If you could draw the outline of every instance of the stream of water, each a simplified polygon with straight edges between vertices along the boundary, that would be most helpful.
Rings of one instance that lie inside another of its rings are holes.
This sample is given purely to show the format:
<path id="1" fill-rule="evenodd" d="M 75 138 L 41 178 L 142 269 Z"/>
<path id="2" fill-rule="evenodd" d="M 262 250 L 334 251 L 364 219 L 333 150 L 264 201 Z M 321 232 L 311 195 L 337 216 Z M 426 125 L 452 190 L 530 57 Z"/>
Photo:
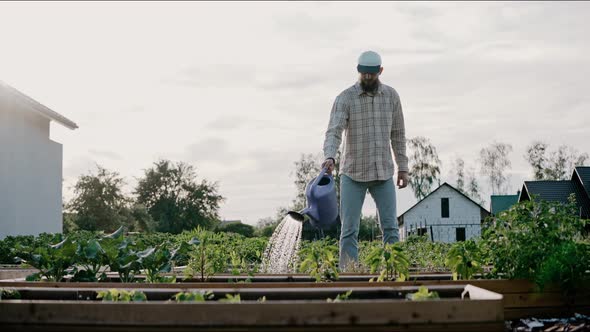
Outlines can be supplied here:
<path id="1" fill-rule="evenodd" d="M 287 215 L 276 228 L 269 241 L 265 250 L 263 258 L 261 272 L 266 273 L 277 274 L 294 273 L 296 268 L 299 247 L 301 239 L 302 227 L 302 222 L 299 222 Z"/>

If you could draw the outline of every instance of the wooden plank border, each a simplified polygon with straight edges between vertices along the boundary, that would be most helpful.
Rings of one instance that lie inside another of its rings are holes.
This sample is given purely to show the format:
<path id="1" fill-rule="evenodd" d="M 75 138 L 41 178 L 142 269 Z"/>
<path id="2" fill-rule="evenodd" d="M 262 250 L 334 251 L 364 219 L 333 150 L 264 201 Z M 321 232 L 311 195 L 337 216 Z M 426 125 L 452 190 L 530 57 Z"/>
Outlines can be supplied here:
<path id="1" fill-rule="evenodd" d="M 0 301 L 0 324 L 16 328 L 45 326 L 45 330 L 76 326 L 86 329 L 96 327 L 163 329 L 179 328 L 232 329 L 240 330 L 284 328 L 288 329 L 305 328 L 309 331 L 315 329 L 333 329 L 345 327 L 352 330 L 365 331 L 369 328 L 385 328 L 401 330 L 442 330 L 446 329 L 461 330 L 466 327 L 480 326 L 480 330 L 500 330 L 504 320 L 501 295 L 471 286 L 465 285 L 474 289 L 473 299 L 447 298 L 428 301 L 416 301 L 381 299 L 365 301 L 356 300 L 334 303 L 307 300 L 228 303 L 217 302 L 191 303 L 166 303 L 159 301 L 140 303 L 127 303 L 84 301 L 12 300 Z M 449 290 L 458 288 L 449 286 Z"/>

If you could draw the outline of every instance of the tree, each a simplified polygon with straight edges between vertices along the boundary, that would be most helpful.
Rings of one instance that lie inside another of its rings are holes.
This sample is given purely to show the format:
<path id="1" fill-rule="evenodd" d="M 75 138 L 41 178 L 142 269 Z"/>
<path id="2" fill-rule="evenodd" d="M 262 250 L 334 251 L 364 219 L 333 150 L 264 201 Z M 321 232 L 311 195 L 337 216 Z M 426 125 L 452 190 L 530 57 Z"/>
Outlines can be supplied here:
<path id="1" fill-rule="evenodd" d="M 535 180 L 543 180 L 545 177 L 544 170 L 546 167 L 547 162 L 545 154 L 548 144 L 540 141 L 534 141 L 531 145 L 527 146 L 526 151 L 525 158 L 529 163 L 533 169 L 533 176 Z"/>
<path id="2" fill-rule="evenodd" d="M 126 223 L 126 209 L 130 200 L 123 194 L 122 189 L 124 182 L 123 178 L 116 172 L 112 172 L 104 168 L 97 164 L 98 172 L 94 174 L 81 175 L 74 186 L 74 197 L 66 205 L 66 211 L 65 216 L 69 219 L 71 218 L 78 229 L 85 230 L 94 231 L 98 230 L 111 231 Z M 68 230 L 72 228 L 68 221 Z"/>
<path id="3" fill-rule="evenodd" d="M 179 233 L 199 226 L 209 229 L 213 228 L 218 219 L 218 208 L 224 198 L 217 193 L 217 183 L 208 183 L 205 179 L 198 183 L 196 179 L 196 174 L 193 166 L 183 162 L 174 163 L 168 160 L 158 160 L 152 168 L 145 170 L 144 176 L 139 179 L 135 192 L 137 196 L 137 203 L 142 204 L 146 207 L 149 214 L 157 224 L 157 230 L 162 232 Z"/>
<path id="4" fill-rule="evenodd" d="M 78 226 L 76 225 L 75 220 L 76 215 L 74 213 L 66 212 L 64 211 L 62 215 L 62 233 L 67 235 L 68 234 L 74 232 L 78 230 Z"/>
<path id="5" fill-rule="evenodd" d="M 420 136 L 412 138 L 408 141 L 408 145 L 411 152 L 410 159 L 411 162 L 409 176 L 410 174 L 410 179 L 409 183 L 413 191 L 416 198 L 420 200 L 427 196 L 431 192 L 433 183 L 436 181 L 440 184 L 441 162 L 438 156 L 436 149 L 427 138 Z"/>
<path id="6" fill-rule="evenodd" d="M 127 219 L 126 223 L 129 231 L 153 232 L 157 230 L 157 223 L 153 219 L 145 206 L 141 204 L 135 203 L 130 206 L 126 211 L 126 217 Z"/>
<path id="7" fill-rule="evenodd" d="M 373 241 L 378 238 L 382 237 L 382 234 L 377 215 L 372 215 L 368 216 L 361 216 L 361 221 L 359 225 L 359 238 L 358 236 L 359 241 Z"/>
<path id="8" fill-rule="evenodd" d="M 506 193 L 506 188 L 508 180 L 508 177 L 505 173 L 506 169 L 511 168 L 511 163 L 507 155 L 512 151 L 512 147 L 510 144 L 494 142 L 487 148 L 482 148 L 480 152 L 481 172 L 483 175 L 488 176 L 490 185 L 492 189 L 492 194 L 502 194 Z"/>
<path id="9" fill-rule="evenodd" d="M 453 170 L 456 174 L 457 178 L 456 183 L 456 189 L 472 199 L 473 200 L 483 205 L 486 202 L 481 198 L 479 185 L 476 178 L 475 179 L 474 170 L 472 167 L 467 171 L 465 171 L 465 161 L 461 158 L 456 158 L 456 159 L 453 165 Z"/>
<path id="10" fill-rule="evenodd" d="M 272 236 L 273 233 L 278 225 L 282 220 L 284 218 L 284 214 L 280 219 L 276 218 L 268 217 L 260 219 L 259 219 L 255 227 L 255 233 L 259 236 L 268 237 Z"/>
<path id="11" fill-rule="evenodd" d="M 529 163 L 533 169 L 533 175 L 535 180 L 565 180 L 569 178 L 573 169 L 577 166 L 582 166 L 589 157 L 587 153 L 583 153 L 579 154 L 578 151 L 570 146 L 564 145 L 559 146 L 557 150 L 548 152 L 549 144 L 541 141 L 533 141 L 527 148 L 525 158 Z"/>
<path id="12" fill-rule="evenodd" d="M 453 168 L 453 169 L 456 173 L 457 178 L 456 183 L 456 188 L 460 191 L 464 193 L 466 193 L 465 186 L 465 164 L 462 158 L 457 158 L 454 163 Z"/>
<path id="13" fill-rule="evenodd" d="M 246 224 L 245 224 L 238 222 L 234 222 L 224 225 L 220 225 L 216 227 L 216 231 L 221 232 L 231 232 L 235 233 L 240 234 L 246 237 L 253 237 L 255 232 L 255 230 L 253 226 Z"/>
<path id="14" fill-rule="evenodd" d="M 317 177 L 320 171 L 320 164 L 312 154 L 302 154 L 299 160 L 294 162 L 295 166 L 295 176 L 296 196 L 292 203 L 293 210 L 298 211 L 306 207 L 306 187 L 310 181 Z"/>
<path id="15" fill-rule="evenodd" d="M 481 205 L 485 205 L 485 200 L 481 197 L 480 192 L 480 188 L 476 178 L 475 177 L 475 172 L 473 168 L 470 168 L 468 173 L 467 182 L 467 187 L 465 193 L 465 194 L 473 200 L 481 204 Z"/>

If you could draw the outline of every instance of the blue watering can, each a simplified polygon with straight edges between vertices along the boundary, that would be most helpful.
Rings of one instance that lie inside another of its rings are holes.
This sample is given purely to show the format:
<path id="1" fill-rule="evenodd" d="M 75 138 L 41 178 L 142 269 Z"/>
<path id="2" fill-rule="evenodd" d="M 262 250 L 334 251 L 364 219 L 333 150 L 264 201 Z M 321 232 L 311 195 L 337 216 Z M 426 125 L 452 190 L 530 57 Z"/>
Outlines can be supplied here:
<path id="1" fill-rule="evenodd" d="M 340 221 L 338 210 L 336 187 L 332 174 L 326 174 L 327 168 L 323 168 L 318 176 L 309 182 L 306 188 L 307 207 L 299 212 L 293 211 L 288 211 L 288 215 L 297 221 L 304 222 L 307 218 L 315 228 L 326 229 Z"/>

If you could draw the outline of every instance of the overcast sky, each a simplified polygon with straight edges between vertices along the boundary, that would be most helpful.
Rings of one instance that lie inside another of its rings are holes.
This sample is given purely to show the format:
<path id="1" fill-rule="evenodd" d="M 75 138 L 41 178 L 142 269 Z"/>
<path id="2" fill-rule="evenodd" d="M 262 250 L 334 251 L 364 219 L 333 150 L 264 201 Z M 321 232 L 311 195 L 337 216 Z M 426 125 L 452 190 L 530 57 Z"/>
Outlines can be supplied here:
<path id="1" fill-rule="evenodd" d="M 542 2 L 402 3 L 224 2 L 158 2 L 0 3 L 0 79 L 80 125 L 74 132 L 53 123 L 51 138 L 63 144 L 64 197 L 71 198 L 71 188 L 78 176 L 96 171 L 95 162 L 126 177 L 130 192 L 143 171 L 160 158 L 189 162 L 196 167 L 199 179 L 218 182 L 220 192 L 226 199 L 220 208 L 220 217 L 254 224 L 261 218 L 275 215 L 276 208 L 289 205 L 295 194 L 292 172 L 301 153 L 320 153 L 334 97 L 357 80 L 356 61 L 361 51 L 374 50 L 382 55 L 384 71 L 380 80 L 398 90 L 404 111 L 407 137 L 427 136 L 436 147 L 443 162 L 443 180 L 454 184 L 451 165 L 455 157 L 464 157 L 467 167 L 479 168 L 475 162 L 481 148 L 495 141 L 513 144 L 510 192 L 515 192 L 532 173 L 523 156 L 525 148 L 533 139 L 544 139 L 552 149 L 563 143 L 588 153 L 590 118 L 590 2 Z M 398 191 L 398 215 L 416 203 L 410 188 Z M 374 204 L 368 195 L 363 213 L 374 214 Z M 489 209 L 489 187 L 478 173 L 481 182 Z"/>

